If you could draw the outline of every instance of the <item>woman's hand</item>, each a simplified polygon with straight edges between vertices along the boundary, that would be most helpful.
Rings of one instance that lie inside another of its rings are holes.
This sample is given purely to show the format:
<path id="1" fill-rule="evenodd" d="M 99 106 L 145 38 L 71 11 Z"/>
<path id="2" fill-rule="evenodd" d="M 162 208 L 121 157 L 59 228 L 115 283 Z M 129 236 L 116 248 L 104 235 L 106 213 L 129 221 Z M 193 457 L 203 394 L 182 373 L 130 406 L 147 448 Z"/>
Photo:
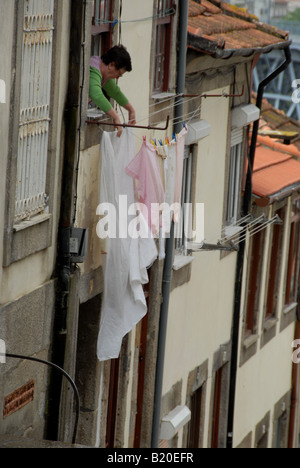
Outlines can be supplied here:
<path id="1" fill-rule="evenodd" d="M 129 124 L 132 125 L 136 125 L 136 117 L 135 110 L 131 104 L 129 102 L 124 108 L 128 111 L 129 115 Z"/>
<path id="2" fill-rule="evenodd" d="M 119 137 L 120 138 L 123 132 L 123 127 L 121 126 L 122 124 L 119 118 L 119 117 L 113 119 L 114 121 L 115 128 L 117 131 L 117 137 Z"/>
<path id="3" fill-rule="evenodd" d="M 118 115 L 113 108 L 107 113 L 113 120 L 113 124 L 115 125 L 115 129 L 117 130 L 117 137 L 121 137 L 123 131 L 122 124 Z"/>

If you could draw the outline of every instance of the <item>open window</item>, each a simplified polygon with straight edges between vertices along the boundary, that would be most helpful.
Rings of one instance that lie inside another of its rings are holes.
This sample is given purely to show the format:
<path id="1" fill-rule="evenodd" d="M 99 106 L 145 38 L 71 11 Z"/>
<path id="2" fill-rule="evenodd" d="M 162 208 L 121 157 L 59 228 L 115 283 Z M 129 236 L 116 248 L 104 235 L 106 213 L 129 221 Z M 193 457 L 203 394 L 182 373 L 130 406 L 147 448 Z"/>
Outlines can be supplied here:
<path id="1" fill-rule="evenodd" d="M 92 27 L 91 56 L 102 56 L 105 51 L 111 48 L 112 44 L 112 28 L 114 5 L 114 0 L 94 0 L 93 10 Z"/>
<path id="2" fill-rule="evenodd" d="M 242 172 L 244 168 L 244 127 L 232 130 L 231 137 L 229 172 L 227 200 L 226 223 L 226 234 L 229 236 L 235 234 L 235 227 L 240 217 L 241 199 L 241 190 Z"/>
<path id="3" fill-rule="evenodd" d="M 173 8 L 173 0 L 155 0 L 156 24 L 155 49 L 154 62 L 154 70 L 153 93 L 160 93 L 169 91 L 170 71 L 171 50 L 172 34 L 172 20 L 174 11 Z"/>
<path id="4" fill-rule="evenodd" d="M 232 109 L 231 121 L 230 150 L 227 199 L 226 212 L 226 223 L 225 232 L 227 237 L 230 237 L 238 233 L 241 228 L 237 225 L 240 218 L 241 212 L 242 183 L 246 160 L 245 156 L 246 144 L 247 144 L 246 135 L 247 129 L 251 123 L 259 119 L 260 111 L 257 107 L 251 104 L 243 104 Z"/>

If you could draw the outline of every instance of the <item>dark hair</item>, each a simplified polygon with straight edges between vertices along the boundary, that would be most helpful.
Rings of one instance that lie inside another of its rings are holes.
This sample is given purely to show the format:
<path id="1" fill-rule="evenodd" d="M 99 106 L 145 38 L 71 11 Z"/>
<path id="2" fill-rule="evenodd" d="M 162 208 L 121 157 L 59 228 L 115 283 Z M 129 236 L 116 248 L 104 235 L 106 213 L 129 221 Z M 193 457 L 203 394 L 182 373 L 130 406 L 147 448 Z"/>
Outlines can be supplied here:
<path id="1" fill-rule="evenodd" d="M 120 45 L 113 47 L 104 54 L 103 54 L 101 58 L 105 65 L 109 65 L 110 63 L 114 62 L 117 70 L 124 68 L 125 68 L 127 72 L 128 72 L 132 71 L 132 67 L 131 58 L 127 50 L 124 46 Z"/>

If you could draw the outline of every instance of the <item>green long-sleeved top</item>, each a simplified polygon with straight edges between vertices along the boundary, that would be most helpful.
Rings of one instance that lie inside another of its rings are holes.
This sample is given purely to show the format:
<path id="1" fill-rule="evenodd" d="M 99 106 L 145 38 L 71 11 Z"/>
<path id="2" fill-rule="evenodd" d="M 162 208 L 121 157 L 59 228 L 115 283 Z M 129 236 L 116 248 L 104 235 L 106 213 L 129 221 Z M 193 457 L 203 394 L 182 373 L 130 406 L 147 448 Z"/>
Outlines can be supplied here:
<path id="1" fill-rule="evenodd" d="M 103 93 L 102 88 L 106 92 L 108 96 L 114 99 L 119 105 L 123 107 L 127 105 L 129 101 L 128 100 L 114 80 L 112 79 L 108 80 L 102 87 L 102 76 L 99 70 L 91 66 L 90 69 L 89 94 L 89 96 L 96 106 L 106 113 L 113 107 Z"/>

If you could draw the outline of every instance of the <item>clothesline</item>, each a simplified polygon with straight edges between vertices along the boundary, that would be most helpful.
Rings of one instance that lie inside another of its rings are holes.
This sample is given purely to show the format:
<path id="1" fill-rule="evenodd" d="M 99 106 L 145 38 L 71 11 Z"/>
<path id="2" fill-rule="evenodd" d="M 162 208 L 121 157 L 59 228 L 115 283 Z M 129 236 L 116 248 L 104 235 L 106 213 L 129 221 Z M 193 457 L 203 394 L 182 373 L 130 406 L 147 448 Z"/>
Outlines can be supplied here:
<path id="1" fill-rule="evenodd" d="M 161 113 L 161 112 L 169 110 L 170 112 L 183 102 L 179 101 L 176 101 L 177 98 L 184 97 L 188 97 L 188 99 L 185 99 L 185 104 L 191 101 L 198 99 L 206 98 L 211 97 L 223 97 L 240 96 L 240 94 L 236 95 L 230 95 L 226 93 L 216 94 L 218 95 L 209 94 L 191 95 L 177 94 L 173 96 L 163 99 L 158 102 L 161 104 L 165 104 L 163 103 L 168 102 L 172 99 L 176 99 L 173 103 L 153 112 L 151 112 L 146 116 L 142 118 L 137 121 L 137 125 L 145 120 L 149 120 L 149 118 Z M 186 121 L 189 116 L 194 116 L 197 112 L 201 110 L 201 103 L 196 110 L 190 112 L 185 114 L 181 118 L 179 117 L 170 118 L 170 122 L 174 122 L 175 124 L 176 119 L 180 119 L 177 123 L 182 123 Z M 157 107 L 157 102 L 146 107 L 148 108 Z M 105 118 L 100 122 L 105 124 L 105 122 L 110 120 L 109 118 Z M 157 125 L 161 123 L 161 119 L 160 121 L 154 122 L 151 126 Z"/>
<path id="2" fill-rule="evenodd" d="M 223 235 L 225 236 L 220 239 L 220 242 L 225 242 L 234 241 L 234 239 L 238 239 L 241 236 L 242 232 L 248 229 L 252 226 L 254 226 L 259 223 L 265 219 L 264 215 L 259 216 L 261 217 L 256 218 L 251 221 L 247 223 L 246 222 L 246 221 L 234 224 L 234 227 L 240 228 L 238 231 L 231 236 L 229 236 Z M 222 231 L 225 235 L 226 230 L 226 226 Z M 240 226 L 245 223 L 244 227 L 240 227 Z"/>
<path id="3" fill-rule="evenodd" d="M 252 238 L 256 234 L 268 227 L 268 226 L 281 221 L 277 214 L 272 219 L 266 219 L 264 214 L 258 217 L 253 219 L 253 215 L 249 213 L 249 214 L 242 218 L 236 223 L 235 223 L 234 227 L 238 227 L 245 224 L 240 230 L 231 236 L 224 236 L 219 238 L 217 234 L 213 235 L 206 235 L 204 241 L 206 242 L 209 240 L 211 243 L 211 239 L 219 239 L 216 241 L 217 245 L 232 245 L 237 246 L 247 238 Z M 226 226 L 221 230 L 221 234 L 225 234 Z M 249 222 L 247 221 L 252 220 Z"/>
<path id="4" fill-rule="evenodd" d="M 250 231 L 249 232 L 249 238 L 253 237 L 255 235 L 266 228 L 270 225 L 274 224 L 274 223 L 278 222 L 278 218 L 279 219 L 277 215 L 270 219 L 268 219 L 263 223 L 254 229 Z M 239 244 L 245 240 L 246 240 L 247 236 L 248 236 L 248 232 L 245 232 L 241 237 L 236 244 L 238 245 Z"/>
<path id="5" fill-rule="evenodd" d="M 188 123 L 192 120 L 196 113 L 200 112 L 200 108 L 196 109 L 196 110 L 183 115 L 184 116 L 170 118 L 168 115 L 165 126 L 161 127 L 155 126 L 161 124 L 161 121 L 155 122 L 147 126 L 137 125 L 145 119 L 138 121 L 136 125 L 132 125 L 124 123 L 120 124 L 116 124 L 112 123 L 108 117 L 100 121 L 92 120 L 87 120 L 87 123 L 99 125 L 108 125 L 115 126 L 130 127 L 142 129 L 158 131 L 163 130 L 167 130 L 171 122 L 175 123 L 179 125 Z"/>

